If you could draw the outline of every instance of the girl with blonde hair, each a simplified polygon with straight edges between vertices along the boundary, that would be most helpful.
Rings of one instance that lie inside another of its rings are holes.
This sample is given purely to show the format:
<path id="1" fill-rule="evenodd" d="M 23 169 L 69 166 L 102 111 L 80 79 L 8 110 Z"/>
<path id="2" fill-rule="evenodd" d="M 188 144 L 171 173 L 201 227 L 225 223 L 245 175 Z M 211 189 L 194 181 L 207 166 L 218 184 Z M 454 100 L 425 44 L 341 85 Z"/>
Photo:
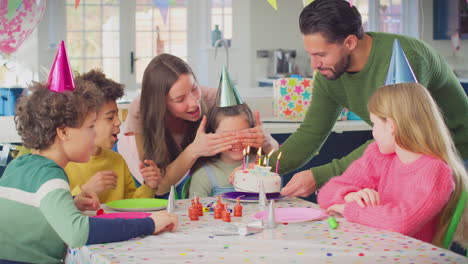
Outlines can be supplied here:
<path id="1" fill-rule="evenodd" d="M 319 192 L 318 202 L 321 207 L 343 215 L 349 221 L 398 232 L 440 246 L 455 208 L 463 191 L 467 189 L 468 177 L 462 161 L 457 152 L 449 131 L 444 122 L 442 114 L 426 88 L 416 83 L 401 83 L 381 87 L 370 98 L 368 108 L 373 126 L 373 136 L 376 142 L 370 144 L 361 158 L 357 160 L 341 175 L 330 180 Z M 459 226 L 460 231 L 466 224 L 466 209 Z"/>

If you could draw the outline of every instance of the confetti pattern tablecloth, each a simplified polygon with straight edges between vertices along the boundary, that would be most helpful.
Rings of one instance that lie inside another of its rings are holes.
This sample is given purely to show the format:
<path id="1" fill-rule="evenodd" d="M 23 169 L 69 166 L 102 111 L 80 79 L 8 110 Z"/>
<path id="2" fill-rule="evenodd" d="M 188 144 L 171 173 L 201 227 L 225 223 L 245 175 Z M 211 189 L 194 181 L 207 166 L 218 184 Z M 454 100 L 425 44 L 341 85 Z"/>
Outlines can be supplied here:
<path id="1" fill-rule="evenodd" d="M 69 249 L 66 259 L 66 264 L 149 263 L 277 263 L 285 264 L 294 263 L 467 263 L 467 259 L 454 253 L 397 233 L 386 231 L 351 223 L 342 218 L 336 218 L 340 225 L 336 230 L 330 229 L 326 220 L 295 223 L 279 224 L 277 228 L 263 231 L 249 236 L 213 236 L 210 230 L 224 224 L 221 220 L 215 220 L 212 213 L 205 213 L 201 216 L 199 221 L 190 221 L 187 214 L 189 205 L 188 200 L 176 200 L 176 212 L 179 216 L 179 229 L 173 233 L 168 232 L 155 236 L 150 236 L 123 242 L 85 246 L 78 249 Z M 317 205 L 297 198 L 284 198 L 276 203 L 276 207 L 318 207 Z M 251 222 L 253 213 L 260 211 L 258 205 L 254 204 L 244 204 L 244 217 L 231 217 L 233 222 Z M 200 200 L 204 205 L 215 200 L 212 198 L 204 198 Z M 234 203 L 228 203 L 231 210 Z"/>

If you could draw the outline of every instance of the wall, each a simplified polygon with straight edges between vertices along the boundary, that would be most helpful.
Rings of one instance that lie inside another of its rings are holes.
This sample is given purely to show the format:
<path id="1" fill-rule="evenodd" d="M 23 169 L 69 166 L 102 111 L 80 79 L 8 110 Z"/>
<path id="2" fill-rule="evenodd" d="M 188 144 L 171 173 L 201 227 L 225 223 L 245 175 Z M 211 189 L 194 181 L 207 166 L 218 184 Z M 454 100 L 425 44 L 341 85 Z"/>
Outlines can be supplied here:
<path id="1" fill-rule="evenodd" d="M 433 0 L 424 0 L 420 2 L 420 22 L 422 25 L 421 30 L 419 34 L 420 38 L 431 46 L 447 59 L 447 61 L 454 69 L 456 73 L 460 75 L 459 78 L 468 78 L 468 40 L 461 40 L 461 49 L 457 52 L 453 52 L 451 42 L 450 40 L 433 40 Z"/>

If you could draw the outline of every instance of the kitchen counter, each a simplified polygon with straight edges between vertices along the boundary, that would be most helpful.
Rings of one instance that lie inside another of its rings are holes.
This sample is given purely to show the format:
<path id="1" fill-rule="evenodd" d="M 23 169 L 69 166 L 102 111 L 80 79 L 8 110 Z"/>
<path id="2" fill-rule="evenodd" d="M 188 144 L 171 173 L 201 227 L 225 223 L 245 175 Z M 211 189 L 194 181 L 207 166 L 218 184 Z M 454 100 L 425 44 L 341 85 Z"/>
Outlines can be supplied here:
<path id="1" fill-rule="evenodd" d="M 264 128 L 271 134 L 286 134 L 295 132 L 301 123 L 299 122 L 295 122 L 283 121 L 278 119 L 270 118 L 266 118 L 262 120 Z M 17 134 L 13 116 L 0 116 L 0 123 L 2 127 L 0 131 L 0 143 L 13 143 L 22 142 L 18 134 Z M 333 129 L 333 131 L 337 133 L 341 133 L 347 131 L 362 131 L 371 130 L 371 127 L 363 121 L 359 120 L 350 120 L 346 121 L 337 121 Z"/>
<path id="2" fill-rule="evenodd" d="M 296 122 L 280 121 L 277 119 L 273 119 L 262 119 L 264 129 L 271 134 L 287 134 L 295 132 L 301 124 L 301 122 Z M 368 131 L 372 130 L 372 127 L 368 125 L 368 124 L 361 120 L 348 120 L 346 121 L 337 121 L 332 131 L 338 133 L 349 131 Z"/>

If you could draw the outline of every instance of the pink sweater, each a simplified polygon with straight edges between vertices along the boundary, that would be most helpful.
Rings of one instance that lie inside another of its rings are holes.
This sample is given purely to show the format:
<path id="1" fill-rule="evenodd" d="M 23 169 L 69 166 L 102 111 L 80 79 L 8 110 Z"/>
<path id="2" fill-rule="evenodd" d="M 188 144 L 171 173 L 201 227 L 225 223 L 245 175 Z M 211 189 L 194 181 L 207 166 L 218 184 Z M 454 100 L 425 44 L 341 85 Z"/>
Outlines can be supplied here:
<path id="1" fill-rule="evenodd" d="M 426 242 L 431 242 L 435 234 L 438 214 L 448 201 L 451 193 L 454 189 L 455 185 L 450 167 L 441 160 L 429 156 L 423 155 L 415 161 L 409 164 L 402 163 L 396 154 L 382 154 L 379 150 L 376 142 L 370 144 L 361 158 L 352 163 L 342 175 L 333 178 L 319 190 L 318 203 L 324 210 L 334 204 L 345 204 L 344 196 L 350 192 L 354 192 L 366 188 L 374 189 L 379 193 L 381 202 L 379 206 L 367 206 L 362 209 L 356 202 L 346 203 L 343 216 L 350 221 L 374 227 L 398 232 Z"/>

